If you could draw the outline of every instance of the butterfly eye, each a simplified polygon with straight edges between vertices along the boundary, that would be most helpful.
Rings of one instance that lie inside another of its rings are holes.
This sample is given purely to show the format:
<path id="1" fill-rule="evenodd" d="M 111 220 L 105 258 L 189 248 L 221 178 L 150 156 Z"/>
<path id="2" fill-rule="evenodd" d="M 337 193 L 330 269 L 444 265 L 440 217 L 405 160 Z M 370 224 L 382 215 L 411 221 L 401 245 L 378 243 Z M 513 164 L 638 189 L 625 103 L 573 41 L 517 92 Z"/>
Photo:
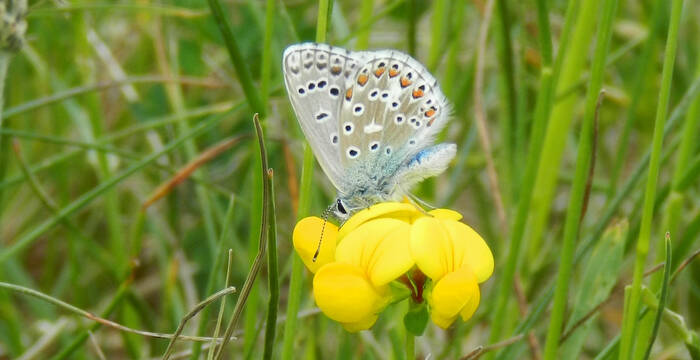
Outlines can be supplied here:
<path id="1" fill-rule="evenodd" d="M 347 213 L 347 212 L 340 199 L 337 199 L 337 208 L 340 213 L 346 215 Z"/>

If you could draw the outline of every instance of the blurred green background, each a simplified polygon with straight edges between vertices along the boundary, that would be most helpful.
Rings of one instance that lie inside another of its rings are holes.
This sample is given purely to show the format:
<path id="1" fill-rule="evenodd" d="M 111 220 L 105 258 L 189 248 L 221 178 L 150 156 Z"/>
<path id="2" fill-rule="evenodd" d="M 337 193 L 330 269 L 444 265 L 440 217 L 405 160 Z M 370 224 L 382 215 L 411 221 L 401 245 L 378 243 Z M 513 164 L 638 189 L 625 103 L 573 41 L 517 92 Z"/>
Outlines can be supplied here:
<path id="1" fill-rule="evenodd" d="M 389 307 L 371 331 L 351 335 L 317 311 L 311 296 L 310 275 L 295 258 L 290 240 L 301 199 L 306 215 L 320 215 L 336 194 L 317 166 L 309 189 L 301 183 L 304 142 L 282 84 L 281 53 L 288 44 L 317 40 L 319 0 L 232 0 L 96 1 L 29 0 L 23 46 L 19 52 L 0 51 L 1 62 L 7 62 L 0 139 L 0 281 L 33 289 L 131 328 L 169 334 L 196 304 L 224 286 L 228 248 L 232 249 L 230 284 L 240 290 L 259 245 L 262 193 L 259 152 L 252 120 L 254 112 L 261 112 L 270 165 L 274 171 L 280 295 L 277 336 L 272 345 L 272 358 L 404 359 L 403 302 Z M 428 203 L 458 210 L 491 246 L 497 263 L 493 278 L 482 286 L 481 305 L 473 319 L 444 331 L 430 324 L 425 334 L 415 339 L 418 359 L 461 358 L 480 346 L 510 340 L 489 350 L 488 357 L 540 359 L 549 327 L 552 293 L 568 239 L 576 251 L 564 303 L 564 330 L 575 329 L 557 351 L 557 358 L 617 358 L 623 316 L 624 286 L 632 282 L 636 257 L 646 270 L 665 260 L 664 233 L 670 232 L 673 271 L 690 258 L 674 280 L 662 287 L 662 268 L 642 282 L 652 290 L 642 293 L 642 311 L 668 287 L 667 310 L 650 357 L 658 359 L 688 359 L 700 344 L 694 331 L 700 325 L 700 266 L 689 257 L 700 248 L 700 126 L 700 41 L 700 3 L 693 1 L 648 0 L 610 4 L 611 0 L 435 0 L 331 1 L 325 42 L 354 50 L 391 48 L 412 54 L 436 76 L 455 111 L 441 139 L 459 144 L 458 157 L 445 174 L 421 184 L 415 192 Z M 92 358 L 160 358 L 169 341 L 102 326 L 62 308 L 4 286 L 0 291 L 0 359 Z M 269 295 L 267 266 L 263 265 L 226 355 L 241 359 L 262 357 Z M 241 136 L 218 154 L 144 211 L 141 204 L 184 166 L 218 144 Z M 669 84 L 663 83 L 662 70 L 676 3 L 681 3 L 675 64 Z M 645 189 L 649 154 L 660 162 L 653 217 L 643 221 Z M 213 335 L 219 307 L 216 301 L 186 326 L 184 334 Z M 651 305 L 636 327 L 633 358 L 644 358 L 656 310 Z M 596 165 L 590 178 L 576 175 L 578 149 L 588 149 Z M 225 41 L 209 4 L 220 4 L 235 42 Z M 596 52 L 596 43 L 607 14 L 611 16 L 610 45 Z M 636 246 L 643 225 L 652 246 L 648 258 L 637 254 Z M 660 118 L 668 127 L 660 153 L 651 144 Z M 178 358 L 190 358 L 193 342 L 180 339 L 174 348 Z M 607 93 L 593 122 L 597 78 Z M 566 217 L 581 218 L 580 229 L 565 236 Z M 578 194 L 586 200 L 585 212 L 566 209 Z M 485 47 L 479 48 L 480 26 L 490 17 Z M 478 129 L 476 99 L 482 104 L 486 132 Z M 289 298 L 291 277 L 301 286 L 301 298 Z M 231 315 L 236 294 L 228 296 L 224 324 Z M 574 191 L 577 180 L 590 185 L 585 193 Z M 582 138 L 587 126 L 596 123 L 591 138 Z M 668 112 L 656 109 L 668 95 Z M 232 63 L 227 44 L 238 50 Z M 575 325 L 586 314 L 592 315 L 584 324 Z"/>

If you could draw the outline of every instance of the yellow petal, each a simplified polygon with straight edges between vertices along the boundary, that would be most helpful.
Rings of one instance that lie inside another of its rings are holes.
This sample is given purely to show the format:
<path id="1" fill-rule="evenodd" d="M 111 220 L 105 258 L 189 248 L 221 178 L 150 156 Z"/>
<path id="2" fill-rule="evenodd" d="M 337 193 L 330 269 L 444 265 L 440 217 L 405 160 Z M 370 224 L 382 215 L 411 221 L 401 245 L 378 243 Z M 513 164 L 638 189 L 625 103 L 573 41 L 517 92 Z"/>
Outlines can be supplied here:
<path id="1" fill-rule="evenodd" d="M 411 226 L 405 222 L 391 218 L 380 218 L 366 222 L 347 235 L 344 240 L 338 246 L 336 253 L 336 261 L 352 264 L 358 266 L 364 270 L 374 286 L 382 286 L 394 280 L 406 272 L 413 266 L 414 262 L 409 249 L 408 240 Z"/>
<path id="2" fill-rule="evenodd" d="M 443 329 L 447 329 L 456 319 L 456 315 L 455 317 L 445 317 L 437 313 L 433 312 L 430 315 L 432 321 L 438 326 Z"/>
<path id="3" fill-rule="evenodd" d="M 407 219 L 422 213 L 411 204 L 395 202 L 384 202 L 373 205 L 368 208 L 358 212 L 345 222 L 339 231 L 338 237 L 339 241 L 342 241 L 346 235 L 347 235 L 362 224 L 372 219 L 383 217 L 388 217 L 400 219 Z"/>
<path id="4" fill-rule="evenodd" d="M 341 323 L 345 330 L 349 332 L 356 332 L 369 329 L 376 321 L 378 317 L 376 314 L 373 314 L 364 319 L 357 322 L 349 323 Z"/>
<path id="5" fill-rule="evenodd" d="M 337 226 L 329 222 L 325 222 L 324 228 L 324 220 L 317 217 L 306 217 L 298 222 L 295 227 L 293 233 L 293 244 L 295 249 L 308 269 L 314 274 L 321 267 L 326 264 L 334 261 L 338 230 Z M 323 230 L 323 237 L 319 254 L 315 262 L 313 261 L 313 257 L 317 250 L 321 236 L 322 228 Z"/>
<path id="6" fill-rule="evenodd" d="M 477 287 L 477 290 L 467 303 L 464 306 L 460 312 L 460 315 L 463 321 L 466 321 L 471 318 L 477 309 L 480 302 L 480 291 Z"/>
<path id="7" fill-rule="evenodd" d="M 379 312 L 386 303 L 386 296 L 381 289 L 375 289 L 364 275 L 364 271 L 358 267 L 350 264 L 334 262 L 324 265 L 315 275 L 313 281 L 313 292 L 316 303 L 323 313 L 333 320 L 343 323 L 360 323 L 367 320 L 367 318 Z"/>
<path id="8" fill-rule="evenodd" d="M 428 298 L 430 307 L 431 317 L 437 325 L 446 328 L 460 313 L 466 318 L 471 316 L 478 306 L 480 294 L 477 281 L 475 275 L 467 265 L 460 269 L 446 275 L 435 284 Z M 450 320 L 448 324 L 446 320 Z"/>
<path id="9" fill-rule="evenodd" d="M 454 220 L 458 221 L 462 219 L 462 215 L 460 213 L 453 210 L 447 209 L 435 209 L 428 212 L 428 213 L 439 219 L 443 219 L 448 220 L 446 219 Z"/>
<path id="10" fill-rule="evenodd" d="M 459 268 L 466 264 L 473 270 L 479 283 L 484 282 L 492 275 L 494 267 L 494 259 L 490 249 L 486 243 L 480 235 L 470 227 L 463 223 L 452 220 L 442 220 L 442 224 L 448 231 L 453 244 L 454 254 L 454 267 Z"/>
<path id="11" fill-rule="evenodd" d="M 371 281 L 375 286 L 380 286 L 385 285 L 401 276 L 411 269 L 415 263 L 409 249 L 410 225 L 403 223 L 395 229 L 376 246 L 369 261 L 368 273 Z"/>
<path id="12" fill-rule="evenodd" d="M 438 280 L 448 273 L 454 270 L 453 264 L 454 260 L 453 253 L 453 247 L 446 228 L 442 225 L 441 220 L 431 217 L 422 217 L 413 223 L 410 233 L 410 251 L 415 262 L 419 269 L 430 278 L 434 280 Z"/>

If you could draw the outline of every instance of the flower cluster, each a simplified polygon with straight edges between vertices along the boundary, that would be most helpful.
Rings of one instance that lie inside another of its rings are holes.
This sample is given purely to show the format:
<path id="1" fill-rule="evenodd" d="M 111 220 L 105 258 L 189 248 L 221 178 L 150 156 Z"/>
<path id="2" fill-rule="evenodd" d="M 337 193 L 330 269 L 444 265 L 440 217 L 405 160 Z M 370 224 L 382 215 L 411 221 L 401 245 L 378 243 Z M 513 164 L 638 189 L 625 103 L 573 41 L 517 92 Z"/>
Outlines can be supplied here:
<path id="1" fill-rule="evenodd" d="M 427 301 L 431 319 L 440 327 L 447 329 L 460 315 L 464 321 L 472 316 L 480 301 L 479 284 L 488 279 L 493 272 L 494 260 L 488 245 L 472 228 L 459 221 L 462 217 L 458 212 L 445 209 L 438 209 L 426 213 L 407 203 L 384 202 L 356 213 L 340 228 L 317 217 L 306 217 L 296 225 L 293 235 L 294 247 L 309 270 L 314 273 L 313 294 L 317 305 L 330 318 L 341 323 L 349 331 L 367 330 L 376 322 L 379 313 L 390 303 L 400 300 L 396 291 L 392 291 L 391 283 L 408 285 L 413 302 Z M 321 236 L 323 237 L 317 259 L 313 261 Z"/>

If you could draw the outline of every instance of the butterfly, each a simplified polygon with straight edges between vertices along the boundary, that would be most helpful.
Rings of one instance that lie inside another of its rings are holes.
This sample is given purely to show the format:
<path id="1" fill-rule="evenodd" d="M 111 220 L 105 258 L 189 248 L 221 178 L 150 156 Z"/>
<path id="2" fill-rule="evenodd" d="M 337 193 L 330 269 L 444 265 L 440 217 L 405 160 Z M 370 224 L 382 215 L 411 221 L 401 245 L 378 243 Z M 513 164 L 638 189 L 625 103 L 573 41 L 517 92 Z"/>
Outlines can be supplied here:
<path id="1" fill-rule="evenodd" d="M 446 143 L 434 144 L 435 137 L 448 121 L 450 106 L 434 78 L 424 66 L 407 54 L 395 50 L 353 51 L 318 43 L 303 43 L 289 46 L 283 53 L 283 70 L 286 88 L 300 126 L 320 166 L 337 190 L 337 197 L 330 209 L 341 222 L 357 211 L 381 201 L 399 200 L 409 195 L 410 188 L 422 180 L 442 173 L 456 154 L 456 145 Z"/>

